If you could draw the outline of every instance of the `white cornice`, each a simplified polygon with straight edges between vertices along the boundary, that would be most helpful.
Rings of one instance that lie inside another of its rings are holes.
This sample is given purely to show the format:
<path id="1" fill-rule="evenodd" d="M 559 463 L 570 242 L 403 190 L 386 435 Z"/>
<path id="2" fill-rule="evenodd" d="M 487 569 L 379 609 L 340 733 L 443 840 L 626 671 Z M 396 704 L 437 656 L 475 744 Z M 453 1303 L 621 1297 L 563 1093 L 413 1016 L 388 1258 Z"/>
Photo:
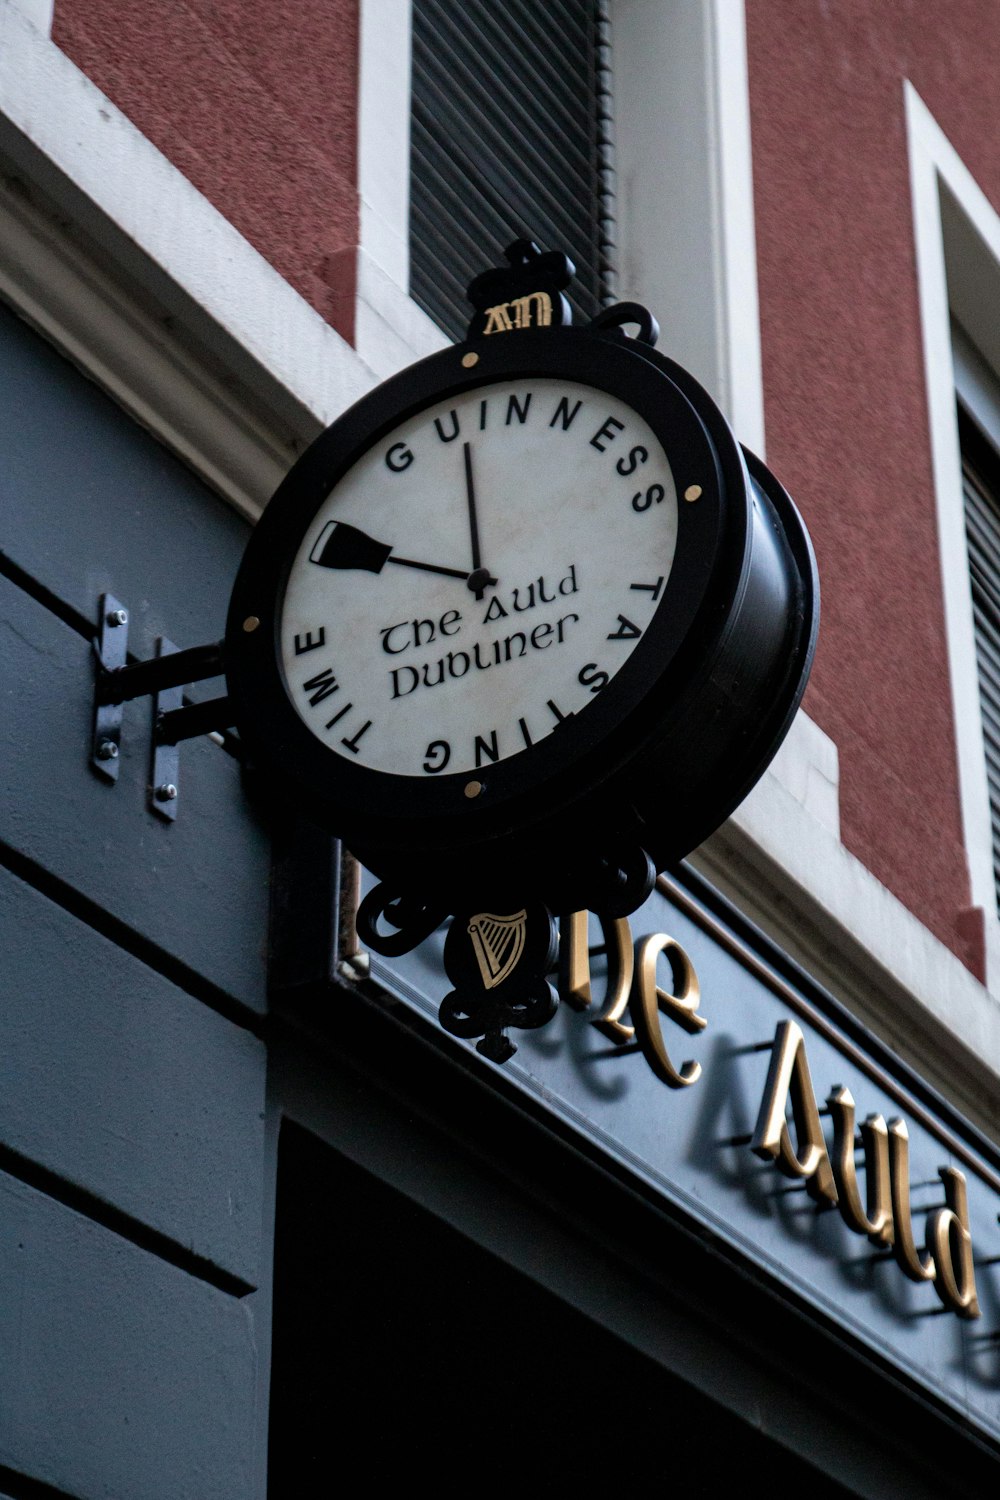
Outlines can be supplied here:
<path id="1" fill-rule="evenodd" d="M 1000 1007 L 993 996 L 966 968 L 840 841 L 834 816 L 836 756 L 832 742 L 801 712 L 775 762 L 736 813 L 694 855 L 691 862 L 900 1054 L 994 1139 L 1000 1138 Z"/>

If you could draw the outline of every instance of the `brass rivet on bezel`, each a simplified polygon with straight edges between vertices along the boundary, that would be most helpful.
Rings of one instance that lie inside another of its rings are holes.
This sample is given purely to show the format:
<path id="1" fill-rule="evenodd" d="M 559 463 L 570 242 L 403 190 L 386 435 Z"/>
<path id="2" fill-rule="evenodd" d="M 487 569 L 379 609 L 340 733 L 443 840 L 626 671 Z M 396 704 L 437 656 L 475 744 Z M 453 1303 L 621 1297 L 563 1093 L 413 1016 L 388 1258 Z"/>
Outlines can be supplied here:
<path id="1" fill-rule="evenodd" d="M 684 490 L 684 499 L 689 502 L 695 502 L 703 495 L 703 488 L 699 485 L 691 485 Z"/>
<path id="2" fill-rule="evenodd" d="M 242 628 L 244 632 L 251 633 L 259 627 L 260 623 L 259 616 L 251 615 L 244 620 Z"/>
<path id="3" fill-rule="evenodd" d="M 479 362 L 479 355 L 474 352 L 469 352 L 462 356 L 461 364 L 465 368 L 472 368 Z"/>
<path id="4" fill-rule="evenodd" d="M 464 792 L 465 796 L 470 799 L 478 797 L 481 793 L 483 789 L 483 784 L 477 780 L 472 780 L 465 785 Z"/>

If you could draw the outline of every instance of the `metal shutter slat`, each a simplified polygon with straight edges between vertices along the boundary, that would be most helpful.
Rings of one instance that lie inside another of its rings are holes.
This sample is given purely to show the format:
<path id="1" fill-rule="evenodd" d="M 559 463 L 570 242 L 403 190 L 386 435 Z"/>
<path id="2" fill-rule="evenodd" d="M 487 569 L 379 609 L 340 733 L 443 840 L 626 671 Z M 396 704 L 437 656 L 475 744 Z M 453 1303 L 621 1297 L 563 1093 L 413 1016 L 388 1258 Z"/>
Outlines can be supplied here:
<path id="1" fill-rule="evenodd" d="M 546 248 L 564 249 L 578 267 L 570 301 L 578 318 L 590 319 L 611 293 L 613 150 L 608 112 L 610 79 L 606 0 L 509 0 L 501 9 L 482 0 L 468 0 L 461 8 L 441 0 L 414 0 L 411 156 L 411 295 L 447 332 L 461 339 L 470 312 L 463 291 L 472 276 L 501 260 L 502 250 L 513 238 L 529 235 Z M 598 107 L 598 69 L 602 90 Z"/>
<path id="2" fill-rule="evenodd" d="M 965 519 L 972 589 L 973 616 L 984 745 L 992 824 L 995 883 L 1000 908 L 1000 504 L 983 482 L 966 466 L 964 476 Z"/>

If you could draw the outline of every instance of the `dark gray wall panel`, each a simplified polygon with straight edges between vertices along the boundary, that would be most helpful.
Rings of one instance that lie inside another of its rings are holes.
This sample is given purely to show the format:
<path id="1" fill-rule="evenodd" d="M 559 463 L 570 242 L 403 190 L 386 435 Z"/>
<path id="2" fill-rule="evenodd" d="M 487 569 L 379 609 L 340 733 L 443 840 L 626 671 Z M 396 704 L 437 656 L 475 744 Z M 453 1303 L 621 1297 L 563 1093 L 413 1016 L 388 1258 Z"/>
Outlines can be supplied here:
<path id="1" fill-rule="evenodd" d="M 235 1299 L 195 1279 L 12 1179 L 0 1177 L 0 1463 L 88 1500 L 244 1500 L 252 1493 L 253 1419 L 256 1371 L 252 1318 L 247 1301 Z"/>
<path id="2" fill-rule="evenodd" d="M 260 1231 L 265 1049 L 252 1035 L 221 1017 L 4 870 L 0 869 L 0 949 L 5 955 L 5 978 L 0 1000 L 0 1143 L 53 1171 L 248 1282 L 256 1283 Z"/>
<path id="3" fill-rule="evenodd" d="M 146 809 L 151 708 L 148 700 L 126 705 L 120 780 L 113 788 L 97 777 L 88 765 L 93 679 L 92 655 L 88 643 L 6 579 L 0 578 L 0 760 L 4 777 L 0 838 L 108 911 L 245 1006 L 264 1011 L 269 844 L 245 797 L 236 760 L 204 737 L 181 746 L 180 800 L 177 822 L 169 825 Z"/>
<path id="4" fill-rule="evenodd" d="M 138 655 L 149 655 L 154 636 L 164 634 L 183 647 L 221 638 L 231 583 L 249 531 L 247 523 L 203 486 L 191 472 L 7 308 L 0 306 L 0 550 L 88 619 L 93 619 L 100 593 L 108 590 L 128 604 L 131 614 L 130 648 Z"/>

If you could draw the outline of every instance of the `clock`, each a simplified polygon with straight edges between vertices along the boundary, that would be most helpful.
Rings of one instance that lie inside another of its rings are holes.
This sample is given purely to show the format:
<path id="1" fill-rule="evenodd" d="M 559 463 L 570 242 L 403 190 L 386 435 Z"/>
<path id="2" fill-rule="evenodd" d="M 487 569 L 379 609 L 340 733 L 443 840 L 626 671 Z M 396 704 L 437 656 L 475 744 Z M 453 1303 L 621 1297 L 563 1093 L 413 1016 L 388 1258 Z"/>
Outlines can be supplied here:
<path id="1" fill-rule="evenodd" d="M 648 872 L 684 855 L 719 824 L 762 772 L 790 722 L 803 690 L 815 643 L 818 595 L 810 544 L 792 502 L 762 464 L 742 452 L 714 403 L 690 376 L 606 316 L 588 328 L 512 326 L 433 355 L 380 386 L 319 437 L 280 486 L 250 541 L 232 595 L 226 643 L 228 685 L 249 755 L 297 811 L 333 831 L 393 888 L 414 887 L 445 910 L 512 907 L 537 898 L 556 910 L 634 902 Z"/>

